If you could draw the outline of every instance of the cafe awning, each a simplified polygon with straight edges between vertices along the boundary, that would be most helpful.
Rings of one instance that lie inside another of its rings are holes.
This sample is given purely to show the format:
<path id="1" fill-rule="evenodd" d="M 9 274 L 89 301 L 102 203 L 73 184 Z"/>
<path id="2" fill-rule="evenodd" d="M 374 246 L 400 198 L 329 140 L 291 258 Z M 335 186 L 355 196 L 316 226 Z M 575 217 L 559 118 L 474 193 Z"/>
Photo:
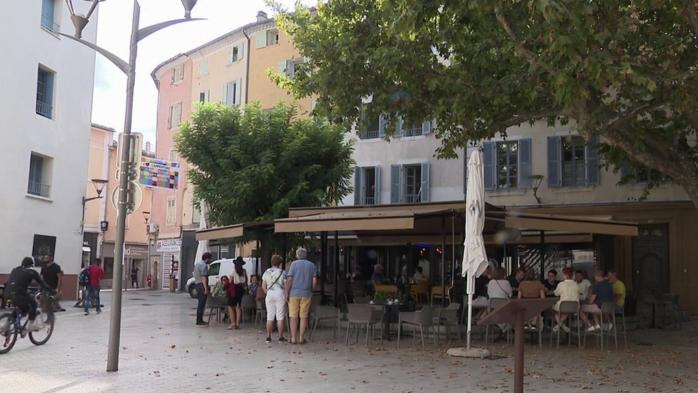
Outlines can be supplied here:
<path id="1" fill-rule="evenodd" d="M 570 216 L 547 214 L 540 214 L 526 213 L 515 211 L 507 211 L 504 218 L 506 228 L 515 228 L 525 230 L 554 231 L 565 232 L 609 235 L 622 236 L 638 236 L 638 225 L 635 223 L 613 220 L 609 218 Z"/>
<path id="2" fill-rule="evenodd" d="M 274 224 L 270 221 L 263 222 L 259 222 L 238 224 L 209 228 L 196 231 L 196 241 L 207 240 L 233 239 L 242 237 L 249 234 L 253 230 L 271 230 Z"/>

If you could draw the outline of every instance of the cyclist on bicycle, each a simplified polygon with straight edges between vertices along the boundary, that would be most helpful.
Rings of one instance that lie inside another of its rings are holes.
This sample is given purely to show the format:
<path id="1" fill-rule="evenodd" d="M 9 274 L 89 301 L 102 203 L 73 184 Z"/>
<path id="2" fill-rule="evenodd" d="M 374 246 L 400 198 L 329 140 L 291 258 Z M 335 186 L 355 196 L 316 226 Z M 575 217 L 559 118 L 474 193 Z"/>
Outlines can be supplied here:
<path id="1" fill-rule="evenodd" d="M 40 330 L 42 327 L 40 323 L 36 323 L 35 319 L 37 315 L 37 304 L 33 297 L 28 292 L 28 287 L 34 281 L 38 283 L 43 290 L 51 291 L 38 272 L 32 269 L 34 262 L 31 257 L 25 257 L 22 261 L 21 266 L 14 268 L 11 272 L 6 287 L 5 291 L 9 294 L 8 298 L 12 300 L 13 304 L 29 317 L 29 323 L 27 327 L 29 331 Z"/>

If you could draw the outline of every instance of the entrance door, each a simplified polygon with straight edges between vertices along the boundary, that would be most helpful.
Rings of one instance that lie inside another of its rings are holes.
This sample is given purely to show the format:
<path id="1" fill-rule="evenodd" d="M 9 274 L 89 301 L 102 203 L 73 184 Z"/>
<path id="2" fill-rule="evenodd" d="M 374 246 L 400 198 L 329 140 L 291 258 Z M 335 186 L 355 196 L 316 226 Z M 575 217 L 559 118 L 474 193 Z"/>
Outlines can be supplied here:
<path id="1" fill-rule="evenodd" d="M 658 295 L 669 293 L 670 289 L 669 280 L 669 267 L 668 238 L 669 232 L 667 224 L 658 224 L 656 225 L 642 225 L 639 229 L 639 236 L 633 239 L 633 255 L 634 287 L 639 299 L 649 295 Z"/>

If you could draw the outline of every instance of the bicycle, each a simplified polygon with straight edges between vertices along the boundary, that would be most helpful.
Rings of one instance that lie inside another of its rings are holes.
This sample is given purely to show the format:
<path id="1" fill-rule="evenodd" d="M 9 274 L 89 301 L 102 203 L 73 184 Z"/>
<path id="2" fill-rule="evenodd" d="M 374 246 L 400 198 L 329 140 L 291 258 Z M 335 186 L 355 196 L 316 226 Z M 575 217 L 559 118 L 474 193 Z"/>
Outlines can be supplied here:
<path id="1" fill-rule="evenodd" d="M 32 331 L 28 331 L 27 327 L 29 320 L 28 315 L 22 312 L 19 307 L 13 305 L 12 312 L 0 316 L 0 354 L 4 354 L 10 351 L 14 346 L 19 335 L 22 339 L 28 334 L 30 340 L 35 346 L 44 345 L 50 338 L 54 330 L 55 318 L 53 310 L 53 306 L 55 299 L 53 295 L 42 291 L 37 293 L 35 296 L 38 306 L 35 322 L 41 325 L 41 329 Z"/>

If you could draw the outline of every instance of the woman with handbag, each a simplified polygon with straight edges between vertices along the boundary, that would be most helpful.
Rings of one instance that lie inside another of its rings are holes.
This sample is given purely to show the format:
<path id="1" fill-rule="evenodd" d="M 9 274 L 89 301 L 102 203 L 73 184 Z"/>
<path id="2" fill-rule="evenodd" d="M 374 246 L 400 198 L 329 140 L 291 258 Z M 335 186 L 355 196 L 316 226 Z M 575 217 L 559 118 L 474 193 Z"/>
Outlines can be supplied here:
<path id="1" fill-rule="evenodd" d="M 247 274 L 243 266 L 245 262 L 242 257 L 238 256 L 234 261 L 234 269 L 231 275 L 230 280 L 234 286 L 235 294 L 231 306 L 235 314 L 235 318 L 231 317 L 231 323 L 234 329 L 239 329 L 242 317 L 242 306 L 241 308 L 242 299 L 246 291 L 248 283 Z"/>

